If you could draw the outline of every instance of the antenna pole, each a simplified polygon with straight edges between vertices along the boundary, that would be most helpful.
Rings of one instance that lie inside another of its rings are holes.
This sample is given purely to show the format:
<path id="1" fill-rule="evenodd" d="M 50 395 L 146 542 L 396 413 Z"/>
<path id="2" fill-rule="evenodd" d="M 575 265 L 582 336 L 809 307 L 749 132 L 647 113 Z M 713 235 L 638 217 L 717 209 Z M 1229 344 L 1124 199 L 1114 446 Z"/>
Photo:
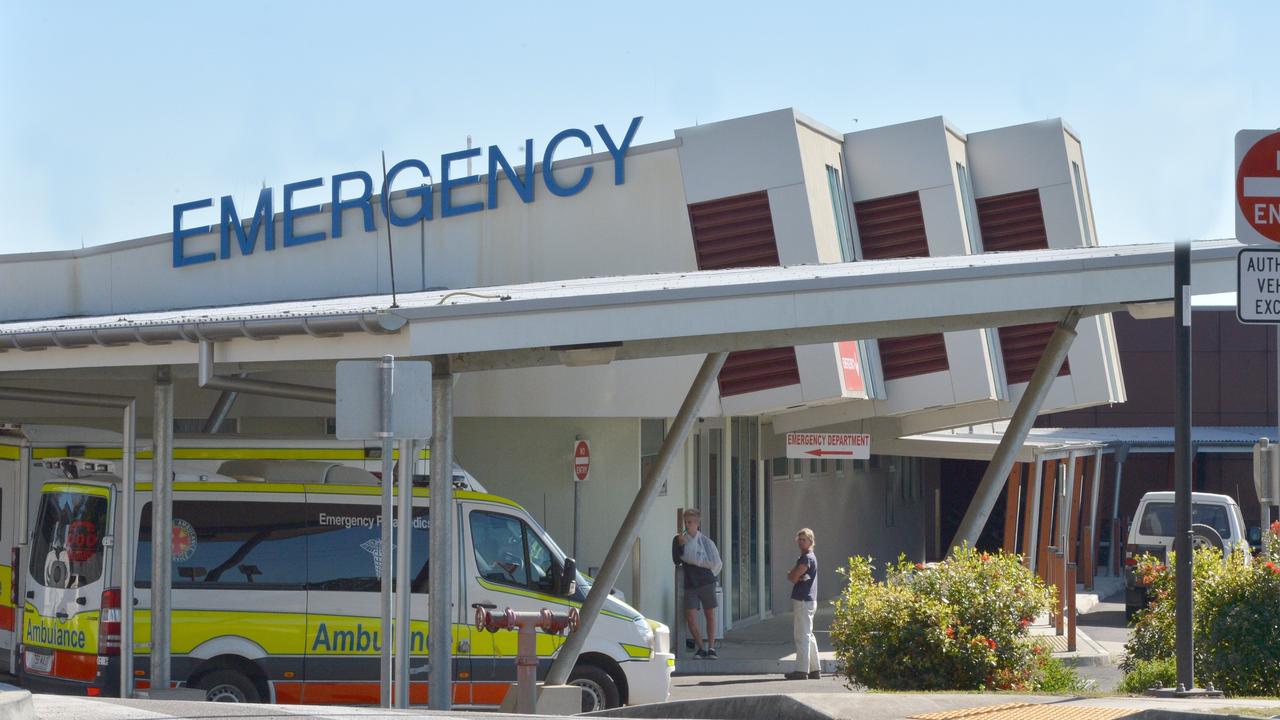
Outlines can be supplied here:
<path id="1" fill-rule="evenodd" d="M 390 229 L 390 217 L 386 217 L 386 228 L 390 276 L 390 282 L 392 298 L 391 308 L 398 308 L 395 279 L 394 256 L 392 245 Z M 389 209 L 391 205 L 390 189 L 387 184 L 387 173 L 385 155 L 385 151 L 382 151 L 382 167 L 384 184 L 382 192 L 386 197 L 387 208 Z"/>

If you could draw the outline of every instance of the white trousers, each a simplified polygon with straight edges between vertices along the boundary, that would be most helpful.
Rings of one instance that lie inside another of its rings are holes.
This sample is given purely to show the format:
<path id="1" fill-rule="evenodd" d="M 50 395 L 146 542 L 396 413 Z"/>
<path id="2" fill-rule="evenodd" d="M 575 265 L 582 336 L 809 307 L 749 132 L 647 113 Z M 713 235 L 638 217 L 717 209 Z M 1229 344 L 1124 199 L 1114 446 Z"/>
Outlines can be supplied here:
<path id="1" fill-rule="evenodd" d="M 796 650 L 796 670 L 805 673 L 820 670 L 820 660 L 816 638 L 813 632 L 813 624 L 817 606 L 816 601 L 793 600 L 793 634 Z"/>

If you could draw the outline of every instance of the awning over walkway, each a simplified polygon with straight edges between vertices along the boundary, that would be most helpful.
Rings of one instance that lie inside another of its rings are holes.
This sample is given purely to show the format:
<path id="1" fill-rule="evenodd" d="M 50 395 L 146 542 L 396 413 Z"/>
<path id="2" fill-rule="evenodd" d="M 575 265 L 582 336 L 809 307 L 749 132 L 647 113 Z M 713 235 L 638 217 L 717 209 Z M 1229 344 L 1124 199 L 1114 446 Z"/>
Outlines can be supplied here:
<path id="1" fill-rule="evenodd" d="M 455 372 L 567 364 L 604 359 L 637 359 L 992 327 L 1060 320 L 1072 306 L 1086 315 L 1125 310 L 1134 305 L 1168 300 L 1172 294 L 1171 247 L 1163 244 L 984 254 L 979 255 L 584 279 L 401 295 L 394 307 L 388 295 L 77 318 L 55 318 L 0 324 L 0 371 L 194 363 L 196 340 L 219 340 L 219 361 L 242 363 L 360 357 L 451 355 Z M 1234 290 L 1237 244 L 1233 241 L 1196 242 L 1193 253 L 1195 291 L 1207 293 Z"/>
<path id="2" fill-rule="evenodd" d="M 1016 462 L 1032 462 L 1037 456 L 1041 459 L 1055 459 L 1097 450 L 1107 453 L 1124 446 L 1131 452 L 1173 453 L 1173 427 L 1098 427 L 1094 428 L 1033 428 L 1018 453 Z M 885 453 L 910 456 L 987 461 L 991 459 L 1008 423 L 995 423 L 978 427 L 924 433 L 881 442 L 878 447 Z M 1193 428 L 1192 443 L 1198 452 L 1241 453 L 1252 452 L 1253 443 L 1266 436 L 1274 442 L 1277 435 L 1276 427 L 1239 427 L 1206 426 Z"/>

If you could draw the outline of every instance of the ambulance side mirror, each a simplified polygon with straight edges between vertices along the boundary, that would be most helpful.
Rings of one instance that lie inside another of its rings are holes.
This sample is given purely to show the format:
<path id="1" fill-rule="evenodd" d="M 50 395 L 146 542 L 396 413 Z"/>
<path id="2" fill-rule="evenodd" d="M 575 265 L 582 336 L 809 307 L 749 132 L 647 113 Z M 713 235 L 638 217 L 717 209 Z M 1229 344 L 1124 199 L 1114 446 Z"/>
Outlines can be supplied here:
<path id="1" fill-rule="evenodd" d="M 554 595 L 561 597 L 572 597 L 576 592 L 576 562 L 574 558 L 566 558 L 562 567 L 555 566 L 556 578 L 555 576 Z"/>

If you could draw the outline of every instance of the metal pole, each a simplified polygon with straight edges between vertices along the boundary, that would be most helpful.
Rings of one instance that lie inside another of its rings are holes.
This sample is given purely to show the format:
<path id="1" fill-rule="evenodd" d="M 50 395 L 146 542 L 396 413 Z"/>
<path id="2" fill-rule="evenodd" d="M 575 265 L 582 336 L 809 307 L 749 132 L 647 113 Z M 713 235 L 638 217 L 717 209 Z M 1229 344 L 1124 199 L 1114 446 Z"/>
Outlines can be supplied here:
<path id="1" fill-rule="evenodd" d="M 413 495 L 412 483 L 417 454 L 415 442 L 407 439 L 400 442 L 399 476 L 395 576 L 395 668 L 394 683 L 395 707 L 404 708 L 409 707 L 409 670 L 411 655 L 411 574 L 413 511 L 412 507 Z"/>
<path id="2" fill-rule="evenodd" d="M 238 398 L 239 392 L 231 390 L 223 390 L 220 395 L 201 430 L 202 434 L 216 434 Z"/>
<path id="3" fill-rule="evenodd" d="M 1088 566 L 1093 575 L 1084 579 L 1084 586 L 1090 590 L 1094 589 L 1094 578 L 1099 574 L 1096 563 L 1097 551 L 1094 540 L 1098 537 L 1097 520 L 1103 451 L 1100 447 L 1095 452 L 1093 461 L 1091 465 L 1092 479 L 1090 484 L 1091 492 L 1088 515 L 1089 522 L 1084 532 L 1088 539 L 1087 543 L 1081 540 L 1081 547 L 1090 553 Z M 1080 567 L 1079 561 L 1076 567 Z"/>
<path id="4" fill-rule="evenodd" d="M 452 631 L 454 590 L 453 581 L 454 557 L 452 523 L 454 517 L 452 476 L 453 464 L 453 377 L 448 356 L 440 356 L 433 359 L 432 397 L 433 433 L 430 461 L 430 535 L 429 622 L 428 626 L 429 678 L 428 705 L 433 710 L 452 710 Z"/>
<path id="5" fill-rule="evenodd" d="M 1191 464 L 1193 459 L 1191 443 L 1192 401 L 1192 370 L 1190 245 L 1184 242 L 1176 244 L 1174 253 L 1175 311 L 1175 540 L 1176 564 L 1175 613 L 1175 652 L 1178 684 L 1188 691 L 1194 687 L 1193 647 L 1192 542 Z"/>
<path id="6" fill-rule="evenodd" d="M 1040 517 L 1040 507 L 1042 492 L 1044 462 L 1037 453 L 1033 455 L 1034 468 L 1033 481 L 1031 487 L 1032 493 L 1029 507 L 1030 523 L 1030 532 L 1025 549 L 1028 554 L 1028 569 L 1034 572 L 1038 569 L 1038 552 Z"/>
<path id="7" fill-rule="evenodd" d="M 24 628 L 23 615 L 25 607 L 25 568 L 29 564 L 28 549 L 29 532 L 27 519 L 30 505 L 30 472 L 32 460 L 32 450 L 28 440 L 24 440 L 20 447 L 17 474 L 15 525 L 16 531 L 14 541 L 17 548 L 20 567 L 14 569 L 14 576 L 11 581 L 16 585 L 18 601 L 15 608 L 15 628 Z M 16 642 L 11 643 L 9 656 L 11 672 L 16 672 L 17 664 Z"/>
<path id="8" fill-rule="evenodd" d="M 581 483 L 575 477 L 573 481 L 573 523 L 572 550 L 574 559 L 579 557 L 580 525 L 580 499 Z"/>
<path id="9" fill-rule="evenodd" d="M 1120 523 L 1119 508 L 1124 464 L 1129 452 L 1129 445 L 1121 444 L 1115 447 L 1113 458 L 1115 467 L 1111 521 L 1111 538 L 1108 550 L 1108 567 L 1112 570 L 1119 568 L 1119 557 L 1126 538 L 1119 535 Z"/>
<path id="10" fill-rule="evenodd" d="M 115 548 L 120 557 L 121 574 L 119 579 L 121 612 L 120 625 L 120 697 L 131 698 L 133 694 L 134 640 L 134 584 L 136 543 L 134 535 L 135 527 L 134 515 L 136 474 L 136 401 L 130 401 L 123 418 L 123 450 L 122 487 L 120 501 L 120 523 L 115 533 Z"/>
<path id="11" fill-rule="evenodd" d="M 380 707 L 389 708 L 392 704 L 391 684 L 392 608 L 392 588 L 393 566 L 392 552 L 393 536 L 392 532 L 394 467 L 392 432 L 392 401 L 394 390 L 394 356 L 384 355 L 381 362 L 381 431 L 379 435 L 382 442 L 382 498 L 380 552 L 381 584 L 380 589 L 381 613 L 379 677 L 380 681 Z"/>
<path id="12" fill-rule="evenodd" d="M 1074 586 L 1069 586 L 1069 567 L 1071 563 L 1070 545 L 1071 541 L 1070 532 L 1074 493 L 1074 473 L 1077 457 L 1075 453 L 1069 453 L 1064 476 L 1061 484 L 1059 530 L 1059 545 L 1062 556 L 1061 581 L 1058 614 L 1059 619 L 1057 635 L 1064 634 L 1066 629 L 1066 616 L 1065 611 L 1068 604 L 1068 593 L 1074 594 L 1075 590 Z"/>
<path id="13" fill-rule="evenodd" d="M 155 690 L 166 691 L 170 686 L 171 577 L 172 559 L 172 483 L 173 389 L 169 366 L 157 367 L 154 392 L 153 435 L 152 520 L 151 538 L 152 560 L 151 585 L 151 630 L 150 685 L 153 695 Z"/>
<path id="14" fill-rule="evenodd" d="M 1080 315 L 1080 308 L 1071 308 L 1055 329 L 1021 398 L 952 541 L 951 546 L 957 547 L 964 543 L 974 545 L 982 531 L 993 507 L 1000 497 L 1017 455 L 1028 434 L 1076 335 L 1076 328 Z"/>
<path id="15" fill-rule="evenodd" d="M 638 533 L 640 524 L 657 494 L 679 450 L 685 443 L 695 423 L 698 409 L 714 384 L 727 356 L 725 352 L 710 353 L 704 361 L 671 427 L 667 432 L 657 458 L 633 502 L 613 542 L 580 612 L 579 626 L 570 634 L 558 653 L 546 677 L 546 685 L 562 685 L 566 683 L 595 621 L 598 616 L 626 561 L 626 555 Z"/>

